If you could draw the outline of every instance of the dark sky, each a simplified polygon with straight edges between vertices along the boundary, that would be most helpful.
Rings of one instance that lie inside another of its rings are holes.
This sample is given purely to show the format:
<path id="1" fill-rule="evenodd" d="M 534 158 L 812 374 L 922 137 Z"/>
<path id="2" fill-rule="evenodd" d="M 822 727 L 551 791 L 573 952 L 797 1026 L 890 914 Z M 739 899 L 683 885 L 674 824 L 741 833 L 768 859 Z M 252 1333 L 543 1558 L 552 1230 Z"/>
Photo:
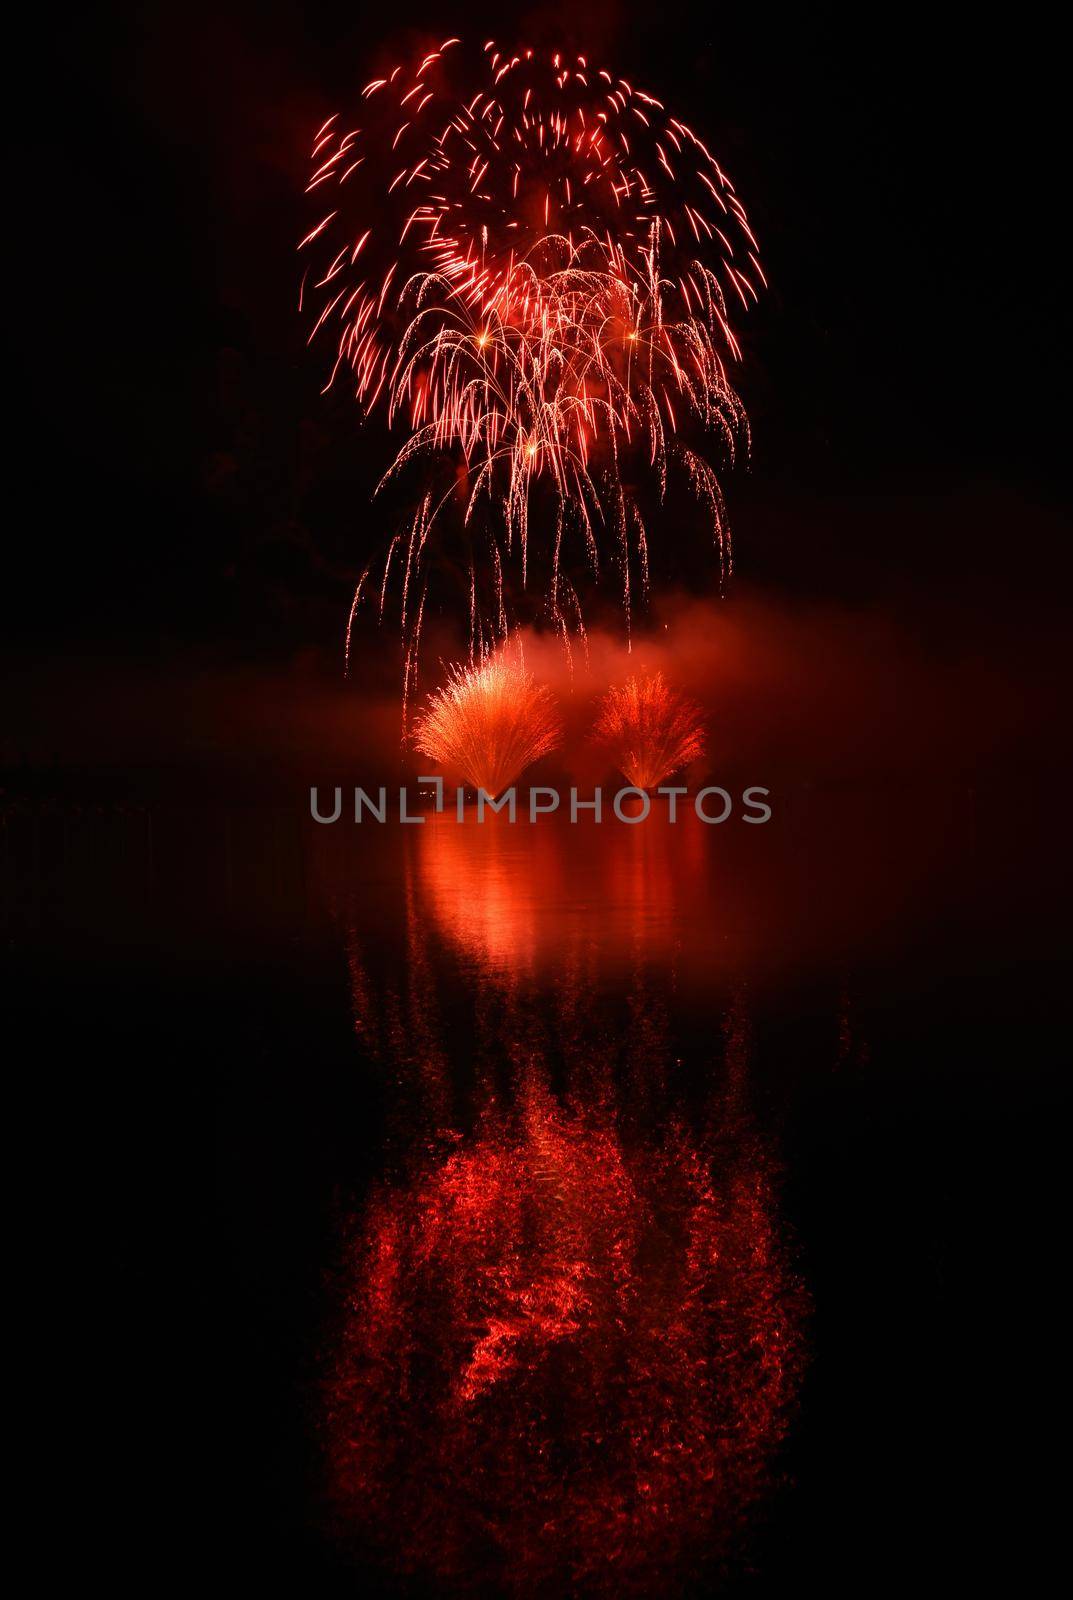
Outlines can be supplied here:
<path id="1" fill-rule="evenodd" d="M 499 6 L 170 3 L 111 7 L 52 27 L 50 90 L 28 137 L 18 250 L 27 274 L 15 330 L 24 345 L 27 440 L 15 463 L 28 491 L 29 518 L 16 533 L 13 638 L 25 650 L 281 656 L 337 648 L 340 608 L 377 532 L 367 499 L 385 448 L 375 429 L 361 436 L 352 408 L 324 401 L 294 308 L 308 133 L 359 89 L 387 43 L 452 31 L 504 36 Z M 748 324 L 740 384 L 755 432 L 752 471 L 728 483 L 743 581 L 789 593 L 895 606 L 911 595 L 940 608 L 1049 605 L 1059 588 L 1067 473 L 1064 415 L 1067 293 L 1059 228 L 1065 193 L 1052 67 L 1061 53 L 1047 13 L 1021 7 L 998 31 L 978 8 L 740 7 L 587 5 L 583 30 L 556 25 L 574 6 L 518 12 L 518 37 L 557 40 L 597 53 L 672 101 L 707 134 L 748 203 L 773 291 Z"/>
<path id="2" fill-rule="evenodd" d="M 0 787 L 15 797 L 7 856 L 30 933 L 4 939 L 30 1020 L 22 1074 L 47 1096 L 15 1119 L 30 1158 L 17 1225 L 48 1218 L 38 1257 L 62 1304 L 22 1294 L 37 1344 L 57 1333 L 38 1394 L 45 1494 L 61 1544 L 121 1576 L 144 1557 L 137 1593 L 155 1593 L 185 1554 L 242 1572 L 240 1592 L 318 1593 L 296 1484 L 306 1464 L 295 1395 L 335 1173 L 352 1183 L 353 1127 L 379 1127 L 372 1074 L 356 1071 L 350 1009 L 328 1003 L 347 977 L 336 932 L 306 933 L 313 891 L 292 838 L 311 782 L 376 781 L 376 753 L 344 700 L 365 701 L 363 681 L 340 689 L 342 629 L 355 577 L 384 533 L 368 503 L 385 444 L 347 405 L 326 401 L 295 310 L 309 133 L 360 90 L 389 42 L 502 32 L 506 7 L 324 0 L 146 0 L 58 9 L 36 4 L 42 37 L 9 49 L 5 101 L 21 98 L 7 201 L 10 437 L 4 572 L 11 709 L 0 732 Z M 739 386 L 753 422 L 753 469 L 727 481 L 741 589 L 712 758 L 752 762 L 794 809 L 789 906 L 863 903 L 903 954 L 869 982 L 884 956 L 854 948 L 881 1048 L 879 1074 L 826 1077 L 790 1148 L 797 1213 L 817 1266 L 836 1404 L 815 1414 L 802 1532 L 775 1567 L 867 1589 L 869 1566 L 949 1572 L 962 1589 L 1015 1539 L 1019 1582 L 1047 1530 L 1046 1454 L 1018 1423 L 1053 1412 L 1048 1296 L 1060 1250 L 1047 1231 L 1062 1121 L 1031 1085 L 1068 1053 L 1067 1005 L 1048 964 L 1069 919 L 1055 888 L 1067 850 L 1066 776 L 1050 772 L 1060 674 L 1050 669 L 1069 587 L 1067 19 L 1056 6 L 735 4 L 561 0 L 509 14 L 520 37 L 598 54 L 681 109 L 727 165 L 759 234 L 772 291 L 748 322 Z M 739 874 L 729 911 L 767 884 L 778 957 L 797 958 L 776 856 Z M 821 1035 L 771 1018 L 765 1050 L 803 1081 Z M 919 835 L 908 883 L 938 878 L 915 937 L 886 887 Z M 399 769 L 398 661 L 385 661 L 380 748 Z M 226 1551 L 206 1551 L 203 1503 L 225 1476 Z M 858 811 L 845 843 L 824 797 L 841 785 Z M 259 821 L 243 798 L 284 793 L 286 808 Z M 972 892 L 955 914 L 946 897 L 970 870 Z M 233 753 L 246 749 L 254 778 L 240 790 Z"/>

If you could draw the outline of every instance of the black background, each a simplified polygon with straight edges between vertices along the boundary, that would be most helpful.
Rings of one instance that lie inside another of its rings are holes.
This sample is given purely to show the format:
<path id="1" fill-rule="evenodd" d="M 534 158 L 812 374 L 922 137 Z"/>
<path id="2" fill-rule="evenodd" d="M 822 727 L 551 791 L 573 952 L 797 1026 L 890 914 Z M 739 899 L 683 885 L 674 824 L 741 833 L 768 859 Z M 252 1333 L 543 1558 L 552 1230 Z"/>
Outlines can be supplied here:
<path id="1" fill-rule="evenodd" d="M 11 553 L 26 577 L 9 585 L 16 638 L 171 656 L 193 644 L 242 659 L 318 649 L 337 665 L 340 609 L 377 533 L 368 493 L 385 450 L 375 427 L 362 434 L 351 406 L 327 404 L 295 310 L 307 138 L 390 46 L 456 29 L 503 31 L 500 8 L 408 6 L 391 24 L 361 5 L 155 5 L 106 8 L 55 21 L 41 106 L 29 115 L 18 182 L 16 335 L 27 343 L 18 410 L 31 423 L 10 486 L 29 502 Z M 747 356 L 738 378 L 755 433 L 753 470 L 729 481 L 741 575 L 799 594 L 887 601 L 910 593 L 941 631 L 974 607 L 1008 616 L 1015 594 L 1049 606 L 1065 563 L 1067 294 L 1062 266 L 1065 177 L 1057 45 L 1042 11 L 1028 6 L 998 26 L 974 8 L 707 7 L 598 4 L 564 23 L 551 8 L 510 18 L 527 39 L 575 37 L 666 92 L 705 127 L 751 209 L 773 291 L 744 329 Z"/>
<path id="2" fill-rule="evenodd" d="M 339 669 L 340 622 L 369 540 L 368 487 L 383 444 L 326 401 L 294 310 L 307 136 L 363 82 L 388 39 L 506 31 L 499 7 L 373 7 L 263 4 L 134 4 L 56 16 L 28 50 L 9 219 L 14 432 L 6 548 L 10 694 L 33 708 L 40 674 L 80 681 L 105 667 L 146 674 L 252 661 L 331 676 Z M 895 7 L 694 7 L 611 5 L 517 14 L 517 33 L 573 42 L 669 96 L 706 132 L 748 203 L 773 289 L 748 328 L 741 388 L 755 431 L 753 470 L 729 485 L 742 580 L 781 596 L 882 607 L 948 653 L 1001 641 L 1004 661 L 1061 625 L 1068 585 L 1066 162 L 1058 18 L 1042 8 Z M 194 929 L 178 930 L 162 963 L 91 937 L 79 948 L 9 949 L 47 1107 L 35 1122 L 31 1211 L 49 1215 L 42 1247 L 48 1302 L 41 1502 L 82 1561 L 125 1589 L 155 1592 L 175 1574 L 312 1593 L 352 1590 L 299 1524 L 278 1394 L 259 1410 L 260 1386 L 277 1383 L 293 1328 L 247 1339 L 261 1304 L 233 1283 L 218 1173 L 242 1170 L 242 1150 L 211 1148 L 209 1082 L 188 1067 L 206 1048 L 271 1061 L 282 1085 L 322 977 L 296 963 L 254 1031 L 238 1021 L 246 977 L 201 970 Z M 1052 920 L 1033 937 L 1047 975 L 972 1042 L 987 1067 L 1024 1056 L 1024 1098 L 951 1086 L 912 1130 L 886 1105 L 812 1105 L 796 1131 L 821 1179 L 797 1205 L 831 1253 L 809 1265 L 821 1289 L 859 1262 L 861 1330 L 882 1328 L 889 1388 L 852 1340 L 839 1356 L 882 1401 L 871 1426 L 849 1427 L 853 1384 L 846 1381 L 828 1462 L 767 1558 L 772 1593 L 806 1582 L 848 1593 L 934 1577 L 957 1586 L 996 1571 L 1033 1585 L 1051 1529 L 1046 1448 L 1069 1438 L 1051 1418 L 1066 1357 L 1048 1307 L 1063 1266 L 1050 1228 L 1064 1141 L 1052 1107 L 1066 1035 L 1055 963 L 1065 937 L 1056 879 Z M 946 1196 L 945 1272 L 959 1311 L 943 1328 L 940 1368 L 897 1354 L 915 1316 L 886 1291 L 914 1256 L 910 1242 L 887 1274 L 868 1220 L 882 1213 L 884 1247 L 929 1236 L 936 1196 Z M 1064 856 L 1066 795 L 1057 778 L 1004 839 L 1010 865 L 1033 839 L 1033 863 Z M 63 761 L 64 729 L 48 701 L 5 755 L 14 792 Z M 901 1039 L 922 1075 L 951 1048 L 973 989 Z M 923 1421 L 917 1447 L 885 1454 L 875 1437 L 908 1404 Z M 327 1078 L 350 1070 L 344 1029 L 317 1044 Z M 994 969 L 1019 974 L 1025 930 L 1014 930 Z M 224 1093 L 243 1100 L 242 1069 Z"/>

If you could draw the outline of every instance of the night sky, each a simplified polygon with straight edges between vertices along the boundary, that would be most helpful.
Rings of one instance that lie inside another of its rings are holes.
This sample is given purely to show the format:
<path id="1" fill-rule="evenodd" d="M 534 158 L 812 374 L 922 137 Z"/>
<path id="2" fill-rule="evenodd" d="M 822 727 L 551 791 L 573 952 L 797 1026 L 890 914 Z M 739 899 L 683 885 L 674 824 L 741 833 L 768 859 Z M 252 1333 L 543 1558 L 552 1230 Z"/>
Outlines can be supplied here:
<path id="1" fill-rule="evenodd" d="M 409 27 L 386 34 L 377 13 L 354 5 L 121 6 L 56 25 L 47 124 L 31 157 L 19 251 L 27 277 L 15 333 L 25 338 L 27 442 L 17 470 L 28 481 L 30 516 L 15 539 L 14 638 L 20 656 L 45 646 L 95 657 L 286 661 L 305 651 L 336 671 L 341 623 L 355 577 L 383 535 L 368 497 L 387 450 L 378 421 L 364 429 L 346 396 L 320 398 L 321 370 L 296 314 L 296 242 L 304 230 L 303 188 L 309 132 L 355 92 L 390 45 L 467 29 L 502 33 L 499 8 L 405 7 Z M 968 9 L 800 7 L 780 16 L 765 9 L 692 7 L 599 4 L 573 41 L 666 95 L 706 132 L 748 204 L 773 290 L 742 327 L 746 357 L 737 378 L 754 430 L 752 469 L 726 479 L 741 579 L 765 590 L 896 609 L 936 639 L 970 625 L 1010 627 L 1013 598 L 1047 609 L 1060 586 L 1068 473 L 1063 411 L 1067 298 L 1056 235 L 1063 190 L 1050 48 L 1028 9 L 1001 35 Z M 519 35 L 568 40 L 550 7 L 519 13 Z"/>
<path id="2" fill-rule="evenodd" d="M 836 859 L 833 872 L 790 850 L 810 913 L 874 880 L 871 1008 L 880 1066 L 856 1088 L 829 1074 L 791 1115 L 789 1209 L 815 1250 L 819 1300 L 834 1303 L 835 1431 L 815 1422 L 796 1544 L 776 1532 L 772 1591 L 825 1582 L 833 1551 L 841 1564 L 830 1593 L 873 1594 L 893 1562 L 906 1589 L 928 1574 L 954 1589 L 991 1572 L 994 1539 L 1024 1585 L 1050 1483 L 1025 1417 L 1051 1425 L 1053 1375 L 1068 1362 L 1046 1299 L 1063 1280 L 1048 1183 L 1064 1172 L 1068 909 L 1056 890 L 1068 848 L 1065 736 L 1069 576 L 1067 55 L 1056 12 L 1040 7 L 686 5 L 670 0 L 524 7 L 507 25 L 502 6 L 166 1 L 50 13 L 8 71 L 25 95 L 8 206 L 14 445 L 8 467 L 6 719 L 0 747 L 9 919 L 3 940 L 28 1028 L 13 1070 L 44 1089 L 43 1105 L 14 1127 L 33 1155 L 18 1214 L 48 1215 L 40 1257 L 56 1297 L 44 1389 L 59 1417 L 42 1423 L 44 1500 L 84 1570 L 153 1595 L 189 1560 L 198 1591 L 218 1572 L 240 1592 L 355 1593 L 350 1569 L 319 1574 L 301 1498 L 308 1440 L 292 1377 L 311 1350 L 326 1220 L 356 1126 L 377 1172 L 379 1092 L 357 1068 L 344 951 L 333 927 L 308 935 L 309 886 L 298 846 L 310 782 L 337 782 L 344 757 L 378 775 L 353 719 L 372 706 L 383 767 L 399 773 L 398 646 L 363 630 L 351 683 L 342 684 L 343 630 L 356 577 L 385 536 L 370 495 L 391 444 L 343 392 L 327 397 L 296 306 L 310 136 L 392 53 L 461 32 L 587 51 L 672 103 L 707 139 L 746 202 L 772 289 L 739 328 L 746 356 L 735 379 L 753 427 L 752 465 L 724 476 L 735 548 L 715 756 L 753 763 Z M 653 549 L 653 585 L 711 597 L 713 570 L 664 542 Z M 769 1022 L 772 1057 L 805 1079 L 814 1014 Z M 697 689 L 713 642 L 708 597 L 679 635 Z M 923 888 L 918 925 L 888 929 L 905 877 Z M 228 1526 L 217 1564 L 210 1501 Z M 853 817 L 845 853 L 833 794 Z M 243 755 L 258 787 L 238 793 Z"/>

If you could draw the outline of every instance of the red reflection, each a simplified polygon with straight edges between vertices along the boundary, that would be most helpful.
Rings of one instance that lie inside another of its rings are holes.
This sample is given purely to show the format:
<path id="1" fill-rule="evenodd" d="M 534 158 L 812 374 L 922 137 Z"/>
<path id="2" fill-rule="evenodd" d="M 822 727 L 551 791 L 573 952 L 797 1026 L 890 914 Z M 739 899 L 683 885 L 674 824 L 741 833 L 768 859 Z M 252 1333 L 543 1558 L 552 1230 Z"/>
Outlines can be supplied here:
<path id="1" fill-rule="evenodd" d="M 515 975 L 560 959 L 565 950 L 595 951 L 610 962 L 634 955 L 640 941 L 650 956 L 672 954 L 687 939 L 687 925 L 707 910 L 706 828 L 689 812 L 672 827 L 661 813 L 638 825 L 616 823 L 510 824 L 506 816 L 487 814 L 483 823 L 457 824 L 449 814 L 433 818 L 409 840 L 422 895 L 436 923 L 463 954 L 483 968 Z"/>
<path id="2" fill-rule="evenodd" d="M 343 1311 L 329 1387 L 327 1439 L 331 1496 L 341 1534 L 381 1544 L 389 1564 L 445 1582 L 562 1594 L 576 1587 L 647 1593 L 685 1580 L 692 1561 L 724 1553 L 743 1512 L 765 1487 L 795 1391 L 802 1358 L 803 1293 L 784 1262 L 766 1161 L 756 1140 L 738 1135 L 717 1142 L 708 1157 L 678 1124 L 657 1140 L 632 1135 L 597 1093 L 563 1106 L 532 1066 L 523 1071 L 514 1110 L 486 1112 L 476 1133 L 405 1185 L 385 1188 L 354 1230 L 344 1270 Z"/>
<path id="3" fill-rule="evenodd" d="M 563 851 L 556 832 L 546 827 L 511 824 L 505 816 L 488 814 L 483 823 L 457 824 L 450 814 L 430 819 L 410 848 L 416 852 L 422 892 L 436 922 L 464 953 L 483 967 L 514 972 L 530 969 L 550 932 L 549 923 L 565 896 Z"/>

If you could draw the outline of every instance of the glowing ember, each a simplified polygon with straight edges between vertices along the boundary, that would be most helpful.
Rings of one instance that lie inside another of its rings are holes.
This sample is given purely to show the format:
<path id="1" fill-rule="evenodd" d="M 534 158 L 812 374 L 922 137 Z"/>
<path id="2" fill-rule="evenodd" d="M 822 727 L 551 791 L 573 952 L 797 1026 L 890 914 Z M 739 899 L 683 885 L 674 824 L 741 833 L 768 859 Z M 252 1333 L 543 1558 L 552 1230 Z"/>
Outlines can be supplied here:
<path id="1" fill-rule="evenodd" d="M 479 1592 L 655 1594 L 680 1585 L 702 1552 L 723 1554 L 737 1538 L 744 1513 L 764 1490 L 796 1391 L 802 1358 L 803 1293 L 783 1261 L 763 1158 L 748 1140 L 715 1174 L 680 1130 L 653 1146 L 630 1142 L 608 1109 L 594 1102 L 566 1113 L 534 1073 L 528 1073 L 516 1114 L 487 1120 L 480 1133 L 407 1187 L 384 1190 L 352 1237 L 342 1283 L 343 1312 L 328 1390 L 327 1450 L 332 1500 L 340 1536 L 383 1541 L 388 1561 L 452 1585 L 481 1581 Z"/>
<path id="2" fill-rule="evenodd" d="M 600 714 L 593 731 L 594 740 L 608 748 L 616 764 L 631 785 L 650 790 L 705 751 L 703 712 L 695 702 L 667 686 L 661 674 L 657 674 L 630 678 L 625 684 L 612 687 L 601 703 Z"/>
<path id="3" fill-rule="evenodd" d="M 503 650 L 472 667 L 452 667 L 447 684 L 431 696 L 415 722 L 414 741 L 417 749 L 437 764 L 438 771 L 450 775 L 460 774 L 468 784 L 496 797 L 530 765 L 559 746 L 561 727 L 550 690 L 537 685 L 517 652 Z"/>
<path id="4" fill-rule="evenodd" d="M 628 617 L 633 588 L 648 588 L 648 542 L 638 487 L 647 474 L 659 498 L 675 462 L 710 515 L 723 570 L 730 559 L 716 470 L 681 438 L 687 421 L 715 435 L 729 460 L 748 435 L 743 410 L 727 378 L 726 362 L 740 357 L 729 309 L 754 304 L 764 280 L 755 239 L 733 185 L 701 138 L 657 99 L 584 57 L 466 46 L 452 38 L 417 61 L 399 64 L 363 89 L 360 127 L 333 115 L 314 139 L 310 188 L 319 210 L 302 243 L 302 299 L 314 321 L 310 336 L 331 342 L 331 383 L 348 374 L 366 411 L 381 405 L 408 433 L 387 478 L 421 463 L 420 510 L 393 539 L 374 589 L 383 614 L 390 579 L 397 580 L 404 639 L 417 651 L 432 531 L 454 506 L 467 539 L 473 637 L 480 644 L 506 633 L 503 561 L 516 552 L 526 584 L 531 506 L 539 486 L 549 495 L 546 604 L 558 627 L 581 626 L 578 599 L 563 566 L 564 545 L 574 544 L 596 576 L 606 562 L 599 535 L 609 529 Z"/>

